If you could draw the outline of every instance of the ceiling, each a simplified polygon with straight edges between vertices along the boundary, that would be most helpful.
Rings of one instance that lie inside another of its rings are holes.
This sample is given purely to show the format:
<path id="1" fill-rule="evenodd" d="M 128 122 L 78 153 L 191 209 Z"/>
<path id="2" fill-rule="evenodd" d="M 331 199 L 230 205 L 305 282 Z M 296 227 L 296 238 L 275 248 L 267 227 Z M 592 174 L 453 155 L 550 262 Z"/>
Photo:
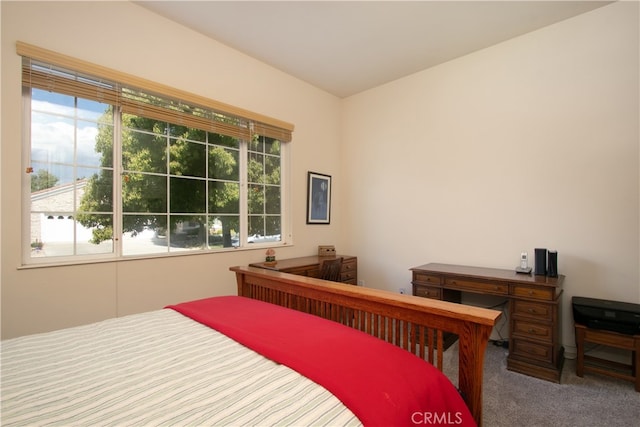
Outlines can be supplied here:
<path id="1" fill-rule="evenodd" d="M 136 1 L 139 5 L 207 36 L 339 97 L 346 97 L 574 16 L 611 3 L 607 1 L 474 1 Z"/>

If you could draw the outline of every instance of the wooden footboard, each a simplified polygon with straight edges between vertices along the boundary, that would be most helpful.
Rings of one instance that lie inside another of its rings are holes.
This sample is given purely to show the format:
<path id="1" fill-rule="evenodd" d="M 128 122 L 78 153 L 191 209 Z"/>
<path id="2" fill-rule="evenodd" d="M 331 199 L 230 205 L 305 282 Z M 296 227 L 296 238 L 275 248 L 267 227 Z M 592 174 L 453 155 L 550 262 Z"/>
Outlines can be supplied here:
<path id="1" fill-rule="evenodd" d="M 394 344 L 423 358 L 442 370 L 444 341 L 443 332 L 455 333 L 459 338 L 459 371 L 458 386 L 478 426 L 482 425 L 482 387 L 484 354 L 491 331 L 501 313 L 497 311 L 418 297 L 397 294 L 387 291 L 359 287 L 252 267 L 230 267 L 236 274 L 239 295 L 249 297 L 313 314 L 351 326 Z"/>

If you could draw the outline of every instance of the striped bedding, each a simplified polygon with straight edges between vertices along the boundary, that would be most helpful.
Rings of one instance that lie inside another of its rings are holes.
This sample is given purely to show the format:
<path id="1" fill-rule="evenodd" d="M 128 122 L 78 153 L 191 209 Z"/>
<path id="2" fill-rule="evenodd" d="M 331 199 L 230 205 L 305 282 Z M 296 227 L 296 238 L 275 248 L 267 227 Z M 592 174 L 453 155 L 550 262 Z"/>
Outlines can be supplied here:
<path id="1" fill-rule="evenodd" d="M 335 397 L 322 387 L 282 365 L 276 364 L 210 328 L 169 309 L 118 318 L 84 326 L 2 341 L 2 387 L 0 425 L 5 426 L 102 426 L 299 425 L 360 425 L 359 420 Z"/>

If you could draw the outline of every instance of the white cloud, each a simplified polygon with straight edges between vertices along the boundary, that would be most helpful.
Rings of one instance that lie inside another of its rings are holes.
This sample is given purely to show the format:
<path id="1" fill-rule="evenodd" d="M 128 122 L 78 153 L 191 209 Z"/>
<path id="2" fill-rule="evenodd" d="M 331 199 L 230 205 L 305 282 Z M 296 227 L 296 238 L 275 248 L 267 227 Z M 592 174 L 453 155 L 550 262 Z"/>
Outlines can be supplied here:
<path id="1" fill-rule="evenodd" d="M 70 182 L 74 179 L 73 168 L 74 163 L 81 166 L 100 167 L 102 155 L 95 150 L 98 127 L 97 123 L 79 119 L 76 126 L 73 117 L 74 109 L 69 107 L 43 101 L 34 100 L 31 131 L 31 161 L 41 163 L 37 168 L 42 168 L 42 163 L 46 165 L 45 169 L 57 176 L 61 183 Z M 88 173 L 85 168 L 77 178 L 85 177 Z M 50 163 L 61 163 L 67 166 L 55 165 Z"/>

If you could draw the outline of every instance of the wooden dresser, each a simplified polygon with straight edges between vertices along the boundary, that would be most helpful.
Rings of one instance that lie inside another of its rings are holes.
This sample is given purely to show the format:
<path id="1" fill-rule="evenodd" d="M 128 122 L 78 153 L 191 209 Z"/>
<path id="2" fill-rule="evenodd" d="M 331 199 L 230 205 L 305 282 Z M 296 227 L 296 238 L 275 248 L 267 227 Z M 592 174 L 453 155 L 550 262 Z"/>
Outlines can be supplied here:
<path id="1" fill-rule="evenodd" d="M 263 268 L 299 275 L 313 277 L 319 277 L 321 265 L 326 259 L 334 259 L 339 257 L 343 257 L 343 262 L 341 274 L 341 282 L 348 284 L 357 285 L 357 257 L 348 255 L 339 255 L 327 257 L 313 256 L 309 256 L 296 258 L 282 259 L 278 259 L 275 265 L 263 262 L 249 264 L 250 266 Z"/>
<path id="2" fill-rule="evenodd" d="M 508 300 L 510 317 L 508 369 L 542 379 L 559 383 L 564 359 L 564 350 L 561 344 L 561 303 L 563 275 L 555 278 L 525 274 L 518 274 L 513 270 L 494 269 L 433 263 L 412 268 L 413 295 L 461 303 L 461 292 L 501 296 Z"/>

